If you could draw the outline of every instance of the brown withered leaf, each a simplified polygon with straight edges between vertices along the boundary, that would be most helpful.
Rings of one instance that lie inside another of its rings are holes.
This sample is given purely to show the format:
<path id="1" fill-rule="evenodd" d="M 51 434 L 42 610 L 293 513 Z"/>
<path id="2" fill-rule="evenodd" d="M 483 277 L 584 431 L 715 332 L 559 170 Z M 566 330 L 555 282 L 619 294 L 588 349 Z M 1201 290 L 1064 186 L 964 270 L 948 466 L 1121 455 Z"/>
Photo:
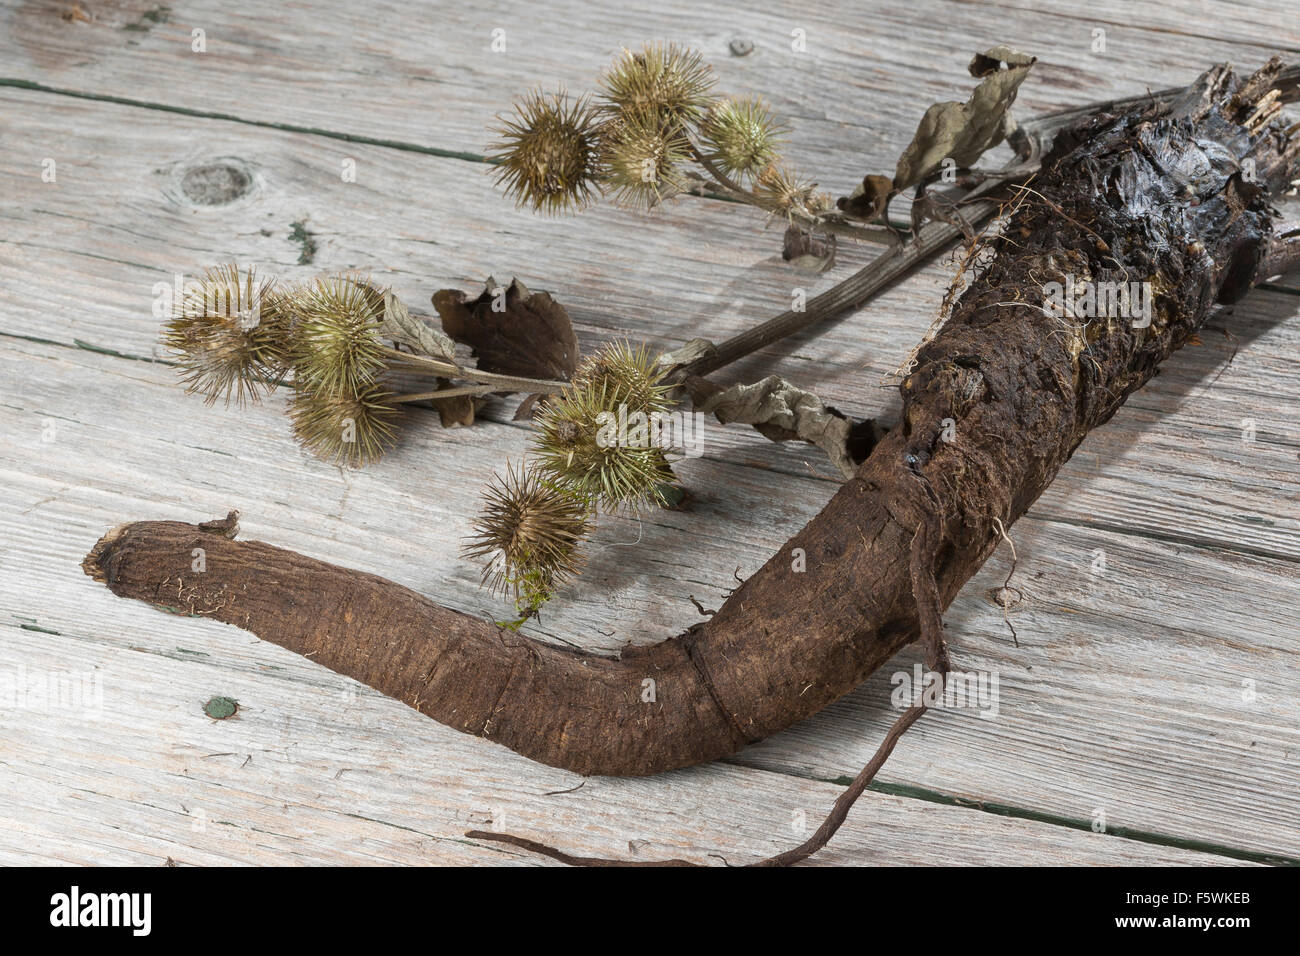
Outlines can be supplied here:
<path id="1" fill-rule="evenodd" d="M 473 395 L 459 395 L 447 398 L 431 399 L 430 402 L 439 414 L 441 425 L 445 428 L 473 425 L 477 404 Z M 436 378 L 438 389 L 449 388 L 454 384 L 448 379 Z"/>
<path id="2" fill-rule="evenodd" d="M 796 224 L 791 224 L 784 233 L 782 258 L 799 271 L 815 274 L 823 273 L 834 265 L 836 253 L 836 238 L 834 234 L 816 234 Z"/>
<path id="3" fill-rule="evenodd" d="M 923 181 L 941 167 L 945 159 L 951 159 L 959 169 L 973 166 L 982 154 L 1000 143 L 1007 133 L 1011 124 L 1007 111 L 1014 102 L 1019 86 L 1037 59 L 1004 46 L 997 46 L 975 56 L 969 67 L 970 73 L 982 80 L 964 104 L 953 101 L 934 104 L 924 113 L 912 141 L 899 159 L 893 182 L 894 190 L 898 191 Z"/>
<path id="4" fill-rule="evenodd" d="M 567 311 L 546 292 L 531 293 L 517 278 L 503 288 L 490 276 L 482 293 L 474 300 L 461 290 L 443 289 L 434 294 L 433 303 L 441 318 L 443 329 L 454 340 L 470 347 L 477 360 L 477 367 L 487 372 L 524 377 L 569 381 L 577 365 L 579 353 L 577 340 Z"/>
<path id="5" fill-rule="evenodd" d="M 534 393 L 527 396 L 520 403 L 512 417 L 512 421 L 519 421 L 531 419 L 536 409 L 536 403 L 547 396 L 540 393 Z"/>
<path id="6" fill-rule="evenodd" d="M 848 216 L 867 221 L 881 217 L 885 210 L 887 201 L 893 192 L 893 181 L 890 177 L 872 174 L 868 174 L 849 196 L 839 198 L 836 203 L 837 207 Z"/>

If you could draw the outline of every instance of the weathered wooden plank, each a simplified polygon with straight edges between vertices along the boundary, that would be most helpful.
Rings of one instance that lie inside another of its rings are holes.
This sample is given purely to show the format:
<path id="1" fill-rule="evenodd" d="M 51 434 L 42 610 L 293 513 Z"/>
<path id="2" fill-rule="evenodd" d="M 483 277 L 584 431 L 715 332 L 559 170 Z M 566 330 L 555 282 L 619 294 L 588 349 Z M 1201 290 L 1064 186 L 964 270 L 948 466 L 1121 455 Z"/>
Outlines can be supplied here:
<path id="1" fill-rule="evenodd" d="M 0 864 L 215 864 L 541 864 L 539 857 L 462 836 L 470 828 L 524 833 L 580 853 L 649 859 L 677 856 L 717 866 L 719 852 L 734 864 L 774 853 L 802 839 L 839 792 L 835 785 L 719 763 L 646 780 L 578 779 L 432 724 L 399 704 L 336 675 L 318 674 L 303 682 L 301 661 L 284 651 L 269 656 L 234 629 L 196 621 L 202 652 L 169 646 L 170 623 L 160 627 L 159 612 L 140 607 L 114 619 L 114 646 L 93 623 L 55 635 L 0 623 L 0 660 L 5 671 L 22 666 L 27 677 L 90 680 L 90 709 L 0 708 L 3 771 L 0 775 Z M 1190 865 L 1234 863 L 1225 858 L 875 793 L 860 805 L 818 864 L 1042 864 L 1067 859 L 1080 864 Z M 237 716 L 218 722 L 203 714 L 203 703 L 217 693 L 241 702 Z"/>
<path id="2" fill-rule="evenodd" d="M 947 615 L 955 654 L 961 668 L 999 675 L 997 719 L 956 710 L 927 716 L 891 761 L 886 782 L 984 803 L 1009 805 L 1085 822 L 1101 807 L 1109 825 L 1264 853 L 1300 856 L 1294 788 L 1300 715 L 1288 689 L 1298 678 L 1294 621 L 1298 587 L 1296 565 L 1237 553 L 1164 543 L 1029 517 L 1012 529 L 1021 560 L 1014 583 L 1026 600 L 1011 613 L 1023 646 L 1014 648 L 990 592 L 1007 576 L 1007 553 L 999 554 L 968 586 Z M 501 613 L 455 550 L 476 508 L 477 491 L 494 464 L 524 448 L 525 430 L 500 424 L 444 432 L 433 424 L 375 468 L 347 473 L 301 456 L 289 445 L 277 398 L 243 413 L 200 404 L 176 415 L 169 369 L 80 350 L 10 339 L 0 354 L 0 381 L 23 385 L 5 388 L 0 406 L 0 465 L 12 504 L 0 515 L 6 546 L 0 558 L 0 620 L 91 637 L 86 659 L 140 645 L 140 637 L 119 629 L 138 624 L 153 653 L 186 661 L 198 654 L 235 680 L 274 662 L 307 687 L 336 686 L 341 679 L 306 661 L 209 623 L 145 616 L 82 579 L 76 563 L 108 523 L 145 517 L 194 519 L 235 507 L 245 512 L 245 534 L 392 578 L 472 613 Z M 548 609 L 540 633 L 602 651 L 669 636 L 696 619 L 688 595 L 712 605 L 730 584 L 734 568 L 747 575 L 822 505 L 832 484 L 811 477 L 783 476 L 779 497 L 767 472 L 708 457 L 689 463 L 698 497 L 691 514 L 664 512 L 643 524 L 612 518 L 597 533 L 589 572 Z M 822 715 L 738 756 L 745 765 L 830 779 L 854 772 L 890 720 L 890 680 L 915 662 L 908 654 Z M 404 734 L 448 740 L 448 733 L 419 717 Z M 169 683 L 142 676 L 131 691 L 144 699 Z"/>
<path id="3" fill-rule="evenodd" d="M 1213 61 L 1259 64 L 1274 52 L 1300 50 L 1300 34 L 1284 2 L 1244 6 L 1180 5 L 1175 13 L 1156 3 L 994 5 L 955 2 L 873 3 L 868 9 L 843 0 L 811 6 L 791 0 L 745 11 L 723 2 L 628 2 L 609 8 L 515 1 L 485 8 L 393 2 L 333 9 L 323 17 L 318 8 L 289 4 L 260 12 L 254 24 L 242 10 L 208 0 L 168 8 L 145 0 L 89 4 L 92 21 L 65 20 L 61 3 L 35 1 L 5 4 L 6 28 L 0 35 L 2 75 L 58 87 L 457 152 L 482 153 L 492 138 L 485 129 L 515 94 L 538 85 L 587 90 L 619 48 L 661 38 L 697 46 L 714 63 L 722 90 L 765 94 L 795 130 L 789 153 L 828 189 L 845 192 L 867 172 L 889 171 L 929 101 L 965 98 L 970 54 L 1000 42 L 1040 55 L 1041 62 L 1019 98 L 1022 115 L 1184 83 Z M 207 53 L 192 52 L 194 29 L 205 30 Z M 732 40 L 749 41 L 754 51 L 741 57 L 731 53 Z M 1105 51 L 1095 51 L 1093 29 L 1106 30 Z"/>
<path id="4" fill-rule="evenodd" d="M 984 720 L 969 710 L 930 714 L 912 732 L 920 739 L 892 757 L 879 780 L 978 802 L 1022 800 L 1069 819 L 1088 821 L 1103 813 L 1108 826 L 1176 832 L 1186 838 L 1297 855 L 1300 811 L 1289 792 L 1300 762 L 1300 723 L 1293 699 L 1300 579 L 1292 565 L 1040 522 L 1021 521 L 1012 532 L 1021 562 L 1013 584 L 1024 592 L 1024 602 L 1009 614 L 1021 645 L 1014 647 L 995 600 L 1010 567 L 1009 553 L 1000 554 L 969 584 L 946 617 L 958 670 L 999 675 L 1000 697 L 997 718 Z M 879 707 L 894 689 L 890 681 L 920 660 L 910 650 L 852 694 L 814 718 L 745 752 L 739 759 L 754 765 L 792 767 L 823 778 L 868 758 L 892 716 Z M 1246 764 L 1251 781 L 1238 776 Z"/>
<path id="5" fill-rule="evenodd" d="M 976 655 L 968 642 L 1002 640 L 1000 614 L 983 596 L 1005 571 L 986 568 L 949 613 L 963 661 L 1004 675 L 1003 718 L 990 721 L 942 712 L 923 722 L 925 755 L 891 763 L 890 782 L 1087 820 L 1096 801 L 1111 824 L 1294 855 L 1295 807 L 1285 799 L 1297 718 L 1275 689 L 1293 682 L 1295 565 L 1249 555 L 1296 557 L 1294 404 L 1294 299 L 1259 294 L 1229 321 L 1244 350 L 1210 389 L 1228 349 L 1208 333 L 1204 350 L 1187 350 L 1110 425 L 1096 433 L 1014 535 L 1022 554 L 1031 608 L 1015 617 L 1027 648 Z M 468 164 L 357 144 L 96 104 L 79 113 L 65 97 L 3 91 L 7 147 L 0 159 L 1 249 L 0 331 L 149 356 L 157 326 L 143 306 L 153 281 L 234 254 L 297 274 L 376 263 L 417 308 L 433 288 L 516 272 L 571 304 L 585 344 L 621 333 L 670 345 L 696 334 L 723 335 L 788 304 L 792 277 L 773 257 L 775 233 L 755 236 L 748 212 L 685 201 L 650 222 L 606 208 L 577 221 L 542 222 L 510 211 Z M 526 441 L 518 426 L 422 434 L 375 472 L 342 474 L 299 459 L 271 408 L 236 415 L 169 394 L 158 368 L 15 342 L 21 400 L 0 392 L 15 425 L 5 474 L 29 514 L 4 520 L 7 548 L 0 561 L 17 587 L 60 596 L 86 544 L 110 522 L 166 507 L 175 518 L 225 510 L 235 487 L 273 515 L 247 521 L 251 534 L 393 577 L 475 613 L 493 609 L 454 552 L 484 476 Z M 538 78 L 584 85 L 619 43 L 656 35 L 696 43 L 719 61 L 732 34 L 708 25 L 735 14 L 714 6 L 585 12 L 579 36 L 552 9 L 505 8 L 511 45 L 523 27 L 530 48 L 491 59 L 477 13 L 442 9 L 437 49 L 420 32 L 391 29 L 411 13 L 399 5 L 305 21 L 300 10 L 276 8 L 253 35 L 233 10 L 187 4 L 184 16 L 219 25 L 221 76 L 186 47 L 189 26 L 144 4 L 99 4 L 82 33 L 56 33 L 50 4 L 30 3 L 0 11 L 25 29 L 0 33 L 0 74 L 61 86 L 457 152 L 481 150 L 484 118 Z M 840 9 L 748 14 L 758 51 L 718 64 L 729 87 L 769 91 L 797 128 L 794 152 L 834 190 L 894 160 L 924 101 L 960 95 L 966 51 L 989 43 L 990 5 L 925 4 L 875 9 L 869 37 Z M 723 588 L 734 556 L 746 574 L 830 495 L 800 459 L 742 432 L 713 429 L 706 459 L 682 467 L 698 496 L 695 514 L 607 524 L 597 545 L 644 538 L 640 547 L 607 549 L 543 630 L 599 647 L 618 643 L 607 623 L 618 613 L 640 622 L 638 641 L 679 630 L 684 588 L 705 600 Z M 1294 25 L 1280 6 L 1165 11 L 1151 4 L 1010 11 L 998 38 L 1047 53 L 1021 100 L 1022 112 L 1184 81 L 1212 58 L 1248 64 L 1295 42 Z M 818 385 L 826 397 L 859 414 L 889 406 L 888 393 L 863 388 L 897 365 L 930 320 L 946 276 L 936 267 L 779 363 L 766 356 L 739 369 L 748 376 L 774 369 Z M 863 688 L 820 717 L 740 757 L 746 763 L 825 776 L 852 773 L 887 721 L 887 683 Z M 171 175 L 221 155 L 251 161 L 258 192 L 236 206 L 194 210 Z M 54 602 L 63 634 L 98 635 L 118 611 L 73 594 Z M 69 860 L 91 852 L 152 854 L 159 845 L 61 832 L 48 834 Z M 229 859 L 318 859 L 314 850 L 257 835 L 249 824 Z M 79 189 L 35 192 L 44 156 L 71 157 Z M 404 858 L 386 819 L 359 843 L 358 859 Z M 317 263 L 295 267 L 301 248 L 286 240 L 294 221 L 317 233 Z M 811 24 L 809 58 L 784 54 L 792 22 Z M 257 814 L 241 796 L 230 815 L 275 827 L 290 813 Z M 215 860 L 230 845 L 209 837 L 174 844 Z M 798 278 L 812 293 L 863 259 L 850 249 L 841 268 L 818 280 Z M 343 680 L 290 656 L 304 683 Z M 359 159 L 359 181 L 338 192 L 341 159 Z M 112 810 L 95 811 L 138 831 L 141 808 Z M 1087 48 L 1097 20 L 1108 30 L 1109 55 Z M 421 522 L 419 538 L 394 520 L 394 501 Z M 152 673 L 127 681 L 144 700 L 159 686 Z M 1243 679 L 1257 679 L 1256 700 L 1232 703 Z M 697 542 L 725 535 L 730 552 L 719 557 Z M 1091 572 L 1097 547 L 1121 574 Z M 309 95 L 324 76 L 339 95 L 327 101 Z M 1226 579 L 1234 589 L 1225 609 L 1210 599 Z M 1002 758 L 976 767 L 969 755 L 988 747 Z M 432 461 L 449 462 L 454 481 L 428 474 Z M 280 800 L 279 778 L 262 791 L 259 806 Z M 699 555 L 701 571 L 682 575 L 683 555 Z M 141 412 L 100 415 L 127 399 Z M 1242 441 L 1243 419 L 1256 421 L 1256 441 Z M 151 614 L 145 634 L 172 633 Z M 449 735 L 474 754 L 489 746 Z M 53 449 L 36 437 L 54 422 Z M 981 831 L 970 846 L 1005 838 Z M 948 823 L 922 836 L 941 842 Z M 1142 678 L 1170 667 L 1158 685 Z"/>
<path id="6" fill-rule="evenodd" d="M 1092 56 L 1117 55 L 1140 59 L 1143 44 L 1165 44 L 1185 55 L 1199 50 L 1204 41 L 1229 41 L 1242 44 L 1274 44 L 1278 51 L 1293 51 L 1300 47 L 1300 33 L 1286 5 L 1275 0 L 1190 0 L 1176 5 L 1127 0 L 1053 0 L 1049 3 L 1034 3 L 1030 0 L 998 0 L 988 5 L 991 10 L 1014 10 L 1014 17 L 1041 17 L 1056 25 L 1075 20 L 1087 24 L 1090 41 L 1092 28 L 1106 29 L 1105 50 L 1094 51 L 1092 41 L 1087 44 Z M 1120 28 L 1124 49 L 1114 48 L 1114 27 Z"/>
<path id="7" fill-rule="evenodd" d="M 573 312 L 584 347 L 620 335 L 671 346 L 697 335 L 720 339 L 788 306 L 794 289 L 815 293 L 867 260 L 867 250 L 846 250 L 843 263 L 823 278 L 797 274 L 773 254 L 774 232 L 757 232 L 760 220 L 752 211 L 721 203 L 685 201 L 649 221 L 632 213 L 601 207 L 576 220 L 549 220 L 515 213 L 467 163 L 371 147 L 351 150 L 359 162 L 356 184 L 339 180 L 339 154 L 316 138 L 6 89 L 0 99 L 15 111 L 21 146 L 0 156 L 6 227 L 0 254 L 0 331 L 146 356 L 158 353 L 158 320 L 151 312 L 154 284 L 232 257 L 297 280 L 323 269 L 373 268 L 418 310 L 439 286 L 474 287 L 486 274 L 518 275 L 532 287 L 549 288 Z M 1300 431 L 1285 409 L 1300 399 L 1286 359 L 1300 347 L 1300 298 L 1260 291 L 1221 320 L 1234 338 L 1207 331 L 1203 345 L 1187 349 L 1110 424 L 1094 433 L 1037 508 L 1063 519 L 1300 559 L 1300 508 L 1295 507 Z M 788 356 L 774 348 L 721 374 L 726 381 L 778 373 L 815 388 L 826 400 L 855 415 L 892 415 L 897 399 L 880 382 L 903 362 L 932 320 L 953 267 L 941 261 L 816 337 L 802 336 Z M 236 156 L 254 172 L 255 193 L 229 206 L 200 208 L 184 202 L 175 183 L 186 170 L 217 155 Z M 710 454 L 788 471 L 823 465 L 804 449 L 768 448 L 746 430 L 718 430 L 710 435 Z M 294 222 L 307 222 L 318 246 L 312 264 L 297 265 L 302 246 L 288 239 Z M 40 183 L 41 156 L 62 156 L 58 183 Z M 219 126 L 220 154 L 193 147 Z M 177 396 L 178 409 L 196 405 Z"/>

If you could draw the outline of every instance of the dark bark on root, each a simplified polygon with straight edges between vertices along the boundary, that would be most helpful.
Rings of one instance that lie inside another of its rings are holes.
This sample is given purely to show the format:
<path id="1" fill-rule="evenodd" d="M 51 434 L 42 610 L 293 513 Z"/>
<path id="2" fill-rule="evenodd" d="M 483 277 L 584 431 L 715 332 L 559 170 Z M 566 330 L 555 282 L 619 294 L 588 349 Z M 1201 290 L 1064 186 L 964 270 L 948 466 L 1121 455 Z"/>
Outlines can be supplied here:
<path id="1" fill-rule="evenodd" d="M 660 645 L 629 649 L 618 660 L 546 645 L 442 606 L 391 582 L 257 542 L 235 542 L 223 529 L 167 521 L 123 525 L 103 537 L 83 563 L 86 571 L 119 595 L 237 625 L 400 699 L 443 724 L 496 741 L 538 761 L 584 774 L 643 775 L 716 759 L 812 715 L 850 690 L 918 635 L 924 596 L 913 591 L 917 563 L 944 608 L 995 549 L 1001 534 L 1040 495 L 1089 431 L 1107 420 L 1204 321 L 1213 304 L 1245 293 L 1274 249 L 1266 196 L 1296 176 L 1297 142 L 1276 129 L 1245 128 L 1276 73 L 1274 64 L 1242 83 L 1224 67 L 1210 70 L 1172 106 L 1101 115 L 1059 135 L 1031 192 L 1025 192 L 988 269 L 959 300 L 947 325 L 918 354 L 915 368 L 902 383 L 903 418 L 820 513 L 703 623 Z M 1068 276 L 1099 282 L 1151 281 L 1156 296 L 1150 328 L 1134 328 L 1127 318 L 1074 319 L 1044 309 L 1044 284 Z M 206 550 L 206 571 L 191 573 L 192 548 Z M 795 547 L 806 552 L 806 572 L 791 570 Z M 645 680 L 655 681 L 654 702 L 642 700 Z M 943 441 L 946 419 L 953 421 L 955 440 Z M 1255 182 L 1243 174 L 1243 159 L 1253 161 Z"/>

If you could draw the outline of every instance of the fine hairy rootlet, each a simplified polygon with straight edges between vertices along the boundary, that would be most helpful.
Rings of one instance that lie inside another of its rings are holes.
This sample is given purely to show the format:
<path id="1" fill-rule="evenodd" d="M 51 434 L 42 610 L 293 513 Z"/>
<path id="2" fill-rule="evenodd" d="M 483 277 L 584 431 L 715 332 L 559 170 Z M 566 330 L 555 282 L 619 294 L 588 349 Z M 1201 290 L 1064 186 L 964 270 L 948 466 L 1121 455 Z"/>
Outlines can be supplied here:
<path id="1" fill-rule="evenodd" d="M 920 351 L 902 385 L 902 418 L 819 514 L 730 596 L 713 617 L 670 640 L 609 658 L 546 644 L 447 608 L 394 583 L 261 543 L 234 541 L 234 522 L 136 522 L 104 535 L 84 561 L 84 570 L 116 593 L 178 612 L 232 623 L 391 695 L 444 724 L 497 742 L 539 761 L 584 774 L 643 775 L 719 758 L 815 713 L 853 688 L 906 644 L 922 636 L 933 668 L 945 670 L 940 614 L 1093 428 L 1107 421 L 1203 323 L 1215 303 L 1235 299 L 1273 272 L 1281 238 L 1275 235 L 1267 199 L 1297 177 L 1300 137 L 1277 127 L 1277 62 L 1245 80 L 1216 66 L 1172 102 L 1098 114 L 1059 135 L 992 248 L 996 255 L 955 304 L 945 325 Z M 1094 283 L 1150 290 L 1145 315 L 1083 315 L 1053 306 L 1043 290 L 1052 284 Z M 191 551 L 206 549 L 206 571 L 190 572 Z M 806 572 L 791 572 L 794 548 L 806 552 Z M 654 703 L 642 699 L 645 680 L 655 681 Z"/>

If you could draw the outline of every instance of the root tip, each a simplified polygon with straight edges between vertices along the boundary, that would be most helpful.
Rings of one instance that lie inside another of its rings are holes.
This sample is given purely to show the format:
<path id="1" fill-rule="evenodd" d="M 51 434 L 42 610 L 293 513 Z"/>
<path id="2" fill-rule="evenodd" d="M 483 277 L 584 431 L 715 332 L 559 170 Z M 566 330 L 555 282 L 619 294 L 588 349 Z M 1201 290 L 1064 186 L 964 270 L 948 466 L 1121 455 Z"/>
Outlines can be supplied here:
<path id="1" fill-rule="evenodd" d="M 132 528 L 149 525 L 162 526 L 170 523 L 164 522 L 127 522 L 114 527 L 99 539 L 81 563 L 82 571 L 96 581 L 112 587 L 110 563 L 117 552 L 119 545 Z M 218 535 L 233 540 L 239 532 L 239 512 L 231 509 L 225 517 L 187 526 L 177 525 L 183 528 L 197 528 L 201 533 Z"/>
<path id="2" fill-rule="evenodd" d="M 113 548 L 117 541 L 121 538 L 132 523 L 128 522 L 115 526 L 98 540 L 80 564 L 83 572 L 99 583 L 108 584 L 108 576 L 103 566 L 110 556 Z"/>

